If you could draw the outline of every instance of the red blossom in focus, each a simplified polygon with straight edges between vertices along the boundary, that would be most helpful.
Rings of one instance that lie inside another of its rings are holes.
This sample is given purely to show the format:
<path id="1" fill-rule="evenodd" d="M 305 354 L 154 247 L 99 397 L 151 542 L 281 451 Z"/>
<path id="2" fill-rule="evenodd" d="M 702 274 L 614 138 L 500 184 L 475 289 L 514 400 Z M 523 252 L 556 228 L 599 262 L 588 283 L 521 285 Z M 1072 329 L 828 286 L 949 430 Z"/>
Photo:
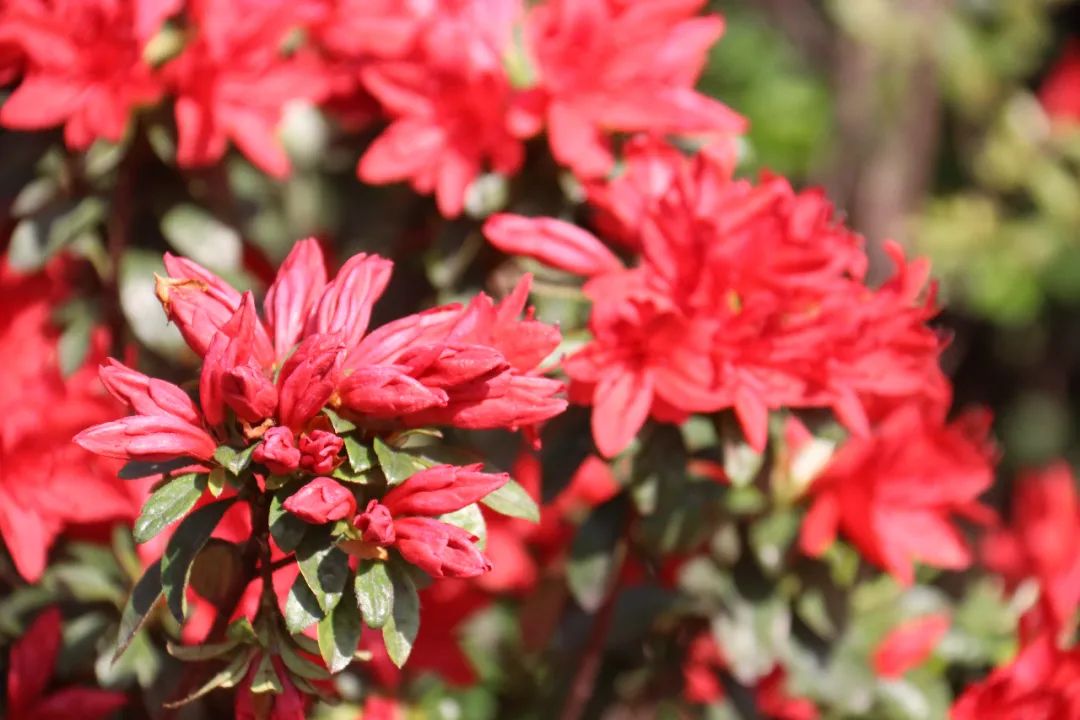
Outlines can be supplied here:
<path id="1" fill-rule="evenodd" d="M 6 712 L 5 717 L 9 720 L 33 720 L 49 718 L 83 718 L 87 720 L 97 720 L 109 717 L 129 702 L 123 693 L 85 687 L 69 687 L 48 692 L 49 682 L 61 648 L 61 615 L 57 608 L 49 608 L 37 616 L 25 633 L 11 648 L 7 679 Z"/>
<path id="2" fill-rule="evenodd" d="M 950 618 L 946 615 L 929 615 L 905 622 L 891 631 L 876 647 L 873 654 L 874 669 L 879 676 L 889 678 L 902 676 L 908 670 L 921 664 L 929 658 L 949 628 Z"/>
<path id="3" fill-rule="evenodd" d="M 839 530 L 852 542 L 866 560 L 890 572 L 898 581 L 909 585 L 914 579 L 914 561 L 940 568 L 963 569 L 972 562 L 971 552 L 952 520 L 954 515 L 982 521 L 989 511 L 977 502 L 980 494 L 991 486 L 993 449 L 988 440 L 989 418 L 985 412 L 970 411 L 947 425 L 941 411 L 905 404 L 891 413 L 866 438 L 849 438 L 810 487 L 811 507 L 803 523 L 800 542 L 804 552 L 818 557 L 832 544 Z"/>
<path id="4" fill-rule="evenodd" d="M 1076 611 L 1080 605 L 1080 556 L 1074 550 L 1080 543 L 1080 504 L 1074 474 L 1065 462 L 1058 462 L 1041 471 L 1022 474 L 1015 489 L 1010 526 L 996 530 L 985 538 L 982 549 L 985 563 L 993 571 L 1000 574 L 1014 587 L 1026 578 L 1034 578 L 1039 584 L 1039 603 L 1023 617 L 1024 633 L 1030 636 L 1046 632 L 1055 638 L 1074 629 Z"/>
<path id="5" fill-rule="evenodd" d="M 314 524 L 323 524 L 352 517 L 356 510 L 356 501 L 351 491 L 339 483 L 328 477 L 317 477 L 306 484 L 295 493 L 285 500 L 283 507 L 306 522 Z"/>

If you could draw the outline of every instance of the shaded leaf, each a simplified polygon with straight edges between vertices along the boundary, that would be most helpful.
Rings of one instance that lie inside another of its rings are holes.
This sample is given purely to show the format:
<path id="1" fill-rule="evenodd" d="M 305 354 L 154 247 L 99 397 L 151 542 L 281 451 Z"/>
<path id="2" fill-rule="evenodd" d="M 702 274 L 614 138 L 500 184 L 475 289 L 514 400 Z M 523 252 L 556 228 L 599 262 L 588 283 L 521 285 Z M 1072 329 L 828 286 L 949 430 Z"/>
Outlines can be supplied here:
<path id="1" fill-rule="evenodd" d="M 171 642 L 167 642 L 166 649 L 170 655 L 182 661 L 191 662 L 202 661 L 222 656 L 237 647 L 239 643 L 235 640 L 229 640 L 224 642 L 195 645 L 177 645 Z"/>
<path id="2" fill-rule="evenodd" d="M 299 677 L 315 680 L 324 680 L 330 678 L 330 674 L 326 669 L 299 653 L 290 642 L 285 641 L 279 644 L 278 648 L 280 657 L 290 672 Z"/>
<path id="3" fill-rule="evenodd" d="M 291 493 L 278 490 L 272 497 L 269 509 L 269 526 L 271 534 L 275 542 L 282 551 L 288 553 L 294 551 L 303 539 L 309 525 L 283 508 L 283 503 Z"/>
<path id="4" fill-rule="evenodd" d="M 162 593 L 161 565 L 163 560 L 159 559 L 149 566 L 143 575 L 135 585 L 122 612 L 119 629 L 116 649 L 113 656 L 114 663 L 125 651 L 144 622 L 148 614 Z"/>
<path id="5" fill-rule="evenodd" d="M 208 540 L 224 514 L 237 500 L 233 497 L 203 506 L 186 517 L 176 529 L 167 546 L 161 561 L 161 575 L 162 587 L 170 610 L 177 621 L 182 622 L 186 616 L 187 606 L 186 591 L 193 561 Z"/>
<path id="6" fill-rule="evenodd" d="M 329 612 L 340 600 L 349 576 L 349 566 L 348 555 L 334 545 L 332 538 L 323 533 L 308 533 L 297 549 L 296 554 L 301 574 L 323 610 Z"/>
<path id="7" fill-rule="evenodd" d="M 293 633 L 299 633 L 322 619 L 325 615 L 316 598 L 302 576 L 298 576 L 291 587 L 286 599 L 284 617 L 287 629 Z"/>
<path id="8" fill-rule="evenodd" d="M 339 672 L 349 665 L 352 659 L 361 635 L 360 611 L 352 600 L 346 600 L 337 604 L 327 617 L 320 621 L 317 630 L 317 634 L 320 653 L 331 673 Z"/>
<path id="9" fill-rule="evenodd" d="M 273 665 L 272 659 L 269 654 L 263 654 L 252 678 L 251 685 L 251 691 L 256 694 L 269 693 L 280 694 L 284 689 L 282 684 Z"/>
<path id="10" fill-rule="evenodd" d="M 199 463 L 196 459 L 188 457 L 180 457 L 171 460 L 161 461 L 129 460 L 119 471 L 118 477 L 122 479 L 139 479 L 167 473 Z"/>
<path id="11" fill-rule="evenodd" d="M 382 470 L 390 487 L 396 486 L 412 475 L 430 466 L 422 460 L 411 453 L 392 448 L 377 437 L 373 441 L 374 450 Z"/>
<path id="12" fill-rule="evenodd" d="M 572 545 L 566 569 L 568 586 L 575 599 L 583 609 L 593 613 L 601 606 L 614 575 L 616 545 L 621 532 L 625 501 L 621 498 L 615 498 L 594 510 L 580 527 Z"/>
<path id="13" fill-rule="evenodd" d="M 250 648 L 234 657 L 227 666 L 213 676 L 202 686 L 190 694 L 181 699 L 175 701 L 164 703 L 164 707 L 170 709 L 178 708 L 204 696 L 214 690 L 220 688 L 231 688 L 240 682 L 246 675 L 249 667 L 258 652 L 257 648 Z"/>

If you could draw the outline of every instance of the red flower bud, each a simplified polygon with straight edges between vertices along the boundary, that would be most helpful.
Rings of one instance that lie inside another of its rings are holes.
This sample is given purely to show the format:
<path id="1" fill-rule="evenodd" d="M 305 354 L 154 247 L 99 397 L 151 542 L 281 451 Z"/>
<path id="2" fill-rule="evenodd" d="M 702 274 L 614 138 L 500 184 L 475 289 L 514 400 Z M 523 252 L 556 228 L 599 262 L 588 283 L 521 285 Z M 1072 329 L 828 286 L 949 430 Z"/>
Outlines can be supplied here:
<path id="1" fill-rule="evenodd" d="M 285 357 L 299 339 L 311 310 L 321 295 L 326 285 L 327 275 L 324 257 L 317 241 L 313 237 L 297 242 L 279 269 L 276 278 L 268 291 L 263 304 L 267 319 L 272 330 L 275 350 L 278 357 Z"/>
<path id="2" fill-rule="evenodd" d="M 360 531 L 364 542 L 382 546 L 392 545 L 396 539 L 394 522 L 389 510 L 373 498 L 368 504 L 364 512 L 356 516 L 353 521 L 353 525 Z"/>
<path id="3" fill-rule="evenodd" d="M 189 456 L 203 460 L 212 459 L 218 443 L 204 430 L 170 415 L 150 416 L 137 415 L 87 428 L 74 437 L 74 442 L 90 452 L 108 457 L 127 459 L 168 460 L 183 456 Z"/>
<path id="4" fill-rule="evenodd" d="M 307 331 L 311 333 L 340 335 L 349 348 L 358 344 L 366 331 L 374 304 L 389 282 L 393 266 L 392 262 L 378 256 L 361 253 L 350 258 L 340 269 L 334 281 L 327 285 L 308 321 Z"/>
<path id="5" fill-rule="evenodd" d="M 341 338 L 336 335 L 323 335 L 315 334 L 304 339 L 290 358 L 284 363 L 278 380 L 279 394 L 279 420 L 281 424 L 297 430 L 321 410 L 334 392 L 340 376 L 340 362 L 344 348 Z"/>
<path id="6" fill-rule="evenodd" d="M 180 388 L 168 382 L 146 376 L 124 365 L 109 357 L 99 370 L 100 378 L 103 384 L 112 395 L 141 415 L 169 415 L 186 421 L 195 426 L 201 426 L 201 416 L 192 399 Z"/>
<path id="7" fill-rule="evenodd" d="M 408 517 L 394 520 L 394 528 L 397 538 L 395 545 L 405 559 L 434 577 L 446 577 L 465 578 L 478 576 L 490 570 L 491 563 L 476 546 L 473 536 L 459 527 L 430 518 L 422 517 Z"/>
<path id="8" fill-rule="evenodd" d="M 356 511 L 356 501 L 351 491 L 329 477 L 316 477 L 282 503 L 284 508 L 308 523 L 319 524 L 340 520 L 354 515 Z"/>
<path id="9" fill-rule="evenodd" d="M 251 292 L 245 293 L 239 307 L 227 323 L 216 333 L 204 359 L 199 386 L 201 406 L 207 422 L 211 427 L 219 425 L 225 420 L 225 406 L 223 382 L 226 374 L 240 366 L 252 363 L 252 349 L 256 326 L 260 326 Z"/>
<path id="10" fill-rule="evenodd" d="M 314 474 L 324 475 L 333 471 L 340 462 L 338 456 L 344 445 L 343 439 L 333 433 L 320 430 L 314 430 L 301 437 L 299 447 L 301 453 L 300 466 Z"/>
<path id="11" fill-rule="evenodd" d="M 507 473 L 492 474 L 479 472 L 480 464 L 461 467 L 447 465 L 436 466 L 414 474 L 400 485 L 389 491 L 381 501 L 394 516 L 411 515 L 435 516 L 455 511 L 479 500 L 505 484 L 510 479 Z"/>
<path id="12" fill-rule="evenodd" d="M 401 368 L 393 366 L 364 366 L 356 370 L 342 381 L 338 391 L 343 406 L 358 413 L 380 418 L 391 418 L 447 404 L 447 393 L 441 389 L 425 387 L 422 383 L 411 377 Z"/>
<path id="13" fill-rule="evenodd" d="M 273 415 L 277 405 L 278 394 L 276 388 L 263 371 L 251 362 L 231 369 L 224 374 L 221 380 L 221 389 L 224 402 L 231 408 L 241 420 L 250 423 L 256 423 Z"/>
<path id="14" fill-rule="evenodd" d="M 301 455 L 300 450 L 296 447 L 293 433 L 287 427 L 276 426 L 267 430 L 263 436 L 262 441 L 253 453 L 253 459 L 266 465 L 273 474 L 286 474 L 296 469 L 299 465 Z"/>

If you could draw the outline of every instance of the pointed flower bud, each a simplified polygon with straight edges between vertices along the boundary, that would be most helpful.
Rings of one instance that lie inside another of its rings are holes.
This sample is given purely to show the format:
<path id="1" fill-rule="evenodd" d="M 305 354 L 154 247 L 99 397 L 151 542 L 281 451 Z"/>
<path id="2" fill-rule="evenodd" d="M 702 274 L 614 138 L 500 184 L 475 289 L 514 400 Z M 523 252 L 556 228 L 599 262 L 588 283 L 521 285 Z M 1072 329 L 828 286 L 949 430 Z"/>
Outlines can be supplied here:
<path id="1" fill-rule="evenodd" d="M 316 477 L 284 501 L 283 508 L 307 522 L 313 524 L 323 524 L 351 517 L 356 513 L 356 501 L 351 491 L 329 477 Z"/>
<path id="2" fill-rule="evenodd" d="M 507 473 L 495 474 L 480 472 L 481 464 L 462 467 L 441 465 L 418 472 L 387 493 L 381 501 L 394 516 L 412 515 L 435 516 L 455 511 L 476 502 L 504 485 L 510 479 Z"/>
<path id="3" fill-rule="evenodd" d="M 480 575 L 492 569 L 491 563 L 478 548 L 474 542 L 475 538 L 462 528 L 427 517 L 407 517 L 394 520 L 395 545 L 405 560 L 415 565 L 434 577 L 470 578 Z"/>
<path id="4" fill-rule="evenodd" d="M 380 546 L 388 546 L 393 544 L 396 539 L 393 519 L 389 510 L 374 499 L 367 504 L 364 512 L 356 516 L 353 521 L 353 525 L 361 532 L 361 538 L 364 542 Z"/>
<path id="5" fill-rule="evenodd" d="M 268 291 L 263 304 L 268 321 L 273 333 L 274 348 L 277 357 L 285 357 L 299 339 L 311 310 L 320 297 L 327 283 L 327 271 L 322 251 L 314 238 L 307 238 L 296 243 L 278 271 L 276 278 Z"/>
<path id="6" fill-rule="evenodd" d="M 109 357 L 99 370 L 100 378 L 103 384 L 112 395 L 141 415 L 169 415 L 185 421 L 195 426 L 201 426 L 201 417 L 193 401 L 182 389 L 171 383 L 144 375 Z"/>
<path id="7" fill-rule="evenodd" d="M 207 423 L 211 426 L 220 425 L 225 419 L 226 405 L 224 395 L 224 376 L 238 367 L 252 363 L 252 345 L 256 326 L 259 322 L 251 292 L 245 293 L 236 312 L 214 337 L 205 356 L 200 377 L 200 401 Z"/>
<path id="8" fill-rule="evenodd" d="M 240 419 L 248 423 L 257 423 L 264 419 L 273 415 L 276 409 L 278 396 L 276 388 L 262 369 L 249 362 L 227 371 L 221 379 L 221 389 L 224 402 L 233 410 Z"/>
<path id="9" fill-rule="evenodd" d="M 347 347 L 353 347 L 358 344 L 366 331 L 375 301 L 380 297 L 389 281 L 393 266 L 392 262 L 378 256 L 360 253 L 352 257 L 342 266 L 333 282 L 327 285 L 308 323 L 307 330 L 311 333 L 340 335 Z"/>
<path id="10" fill-rule="evenodd" d="M 296 470 L 299 465 L 301 455 L 300 450 L 296 447 L 293 433 L 290 429 L 280 426 L 276 426 L 267 430 L 264 434 L 261 442 L 256 448 L 253 454 L 253 459 L 267 466 L 272 473 L 282 475 Z"/>
<path id="11" fill-rule="evenodd" d="M 340 363 L 344 349 L 340 336 L 315 334 L 305 338 L 294 353 L 283 365 L 278 381 L 279 392 L 278 415 L 280 423 L 294 430 L 298 430 L 321 410 L 334 392 L 340 378 Z"/>
<path id="12" fill-rule="evenodd" d="M 202 460 L 211 460 L 217 447 L 215 440 L 204 430 L 178 418 L 166 415 L 149 416 L 137 415 L 87 428 L 74 437 L 74 442 L 90 452 L 108 457 L 124 459 L 167 460 L 182 456 L 189 456 Z"/>
<path id="13" fill-rule="evenodd" d="M 338 392 L 342 405 L 355 412 L 379 418 L 391 418 L 447 404 L 447 392 L 437 388 L 430 388 L 410 376 L 401 368 L 393 366 L 364 366 L 354 371 L 341 382 Z"/>
<path id="14" fill-rule="evenodd" d="M 320 430 L 314 430 L 301 437 L 299 447 L 301 453 L 300 466 L 311 473 L 321 475 L 330 474 L 340 463 L 339 455 L 344 446 L 344 442 L 342 438 L 331 432 Z"/>

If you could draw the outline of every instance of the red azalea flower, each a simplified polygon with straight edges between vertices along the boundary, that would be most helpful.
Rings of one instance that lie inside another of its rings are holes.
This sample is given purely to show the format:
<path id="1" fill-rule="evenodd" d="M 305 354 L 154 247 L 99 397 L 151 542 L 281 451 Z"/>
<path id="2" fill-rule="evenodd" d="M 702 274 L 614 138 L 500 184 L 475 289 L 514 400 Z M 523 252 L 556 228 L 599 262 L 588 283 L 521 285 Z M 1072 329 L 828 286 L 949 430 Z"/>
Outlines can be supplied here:
<path id="1" fill-rule="evenodd" d="M 0 47 L 0 55 L 21 53 L 23 77 L 21 83 L 0 108 L 0 125 L 21 130 L 43 129 L 64 124 L 66 144 L 75 149 L 85 149 L 97 138 L 119 143 L 134 109 L 158 101 L 162 92 L 160 81 L 142 59 L 143 48 L 150 27 L 163 18 L 144 10 L 145 3 L 134 0 L 13 0 L 0 13 Z"/>
<path id="2" fill-rule="evenodd" d="M 305 24 L 304 3 L 273 2 L 244 2 L 236 0 L 192 0 L 187 11 L 196 28 L 194 37 L 181 54 L 163 69 L 175 97 L 175 113 L 178 136 L 177 161 L 182 167 L 199 167 L 217 162 L 224 154 L 230 140 L 257 166 L 272 177 L 285 177 L 290 171 L 290 161 L 275 136 L 286 102 L 302 100 L 317 102 L 329 92 L 328 77 L 314 56 L 302 49 L 287 57 L 280 50 L 288 32 Z"/>
<path id="3" fill-rule="evenodd" d="M 719 16 L 695 17 L 705 1 L 672 3 L 664 0 L 554 0 L 535 6 L 527 16 L 526 38 L 537 80 L 530 109 L 545 119 L 553 156 L 583 178 L 602 177 L 615 165 L 608 135 L 613 132 L 645 132 L 720 136 L 726 139 L 745 130 L 743 119 L 719 102 L 696 92 L 693 87 L 704 66 L 708 49 L 723 33 L 723 21 Z M 540 117 L 522 127 L 539 130 Z"/>
<path id="4" fill-rule="evenodd" d="M 682 667 L 683 681 L 684 685 L 683 694 L 687 701 L 697 704 L 709 704 L 718 702 L 724 698 L 725 692 L 718 673 L 727 666 L 719 645 L 710 631 L 704 630 L 694 637 L 689 646 Z"/>
<path id="5" fill-rule="evenodd" d="M 899 677 L 909 670 L 925 662 L 930 656 L 949 629 L 951 619 L 946 615 L 939 614 L 926 616 L 907 621 L 892 630 L 876 647 L 873 654 L 874 669 L 879 676 L 889 678 Z"/>
<path id="6" fill-rule="evenodd" d="M 968 687 L 954 704 L 950 713 L 951 720 L 1075 720 L 1080 717 L 1080 649 L 1064 650 L 1058 649 L 1051 638 L 1043 636 L 1024 648 L 1011 663 L 996 670 L 981 682 Z"/>
<path id="7" fill-rule="evenodd" d="M 1023 630 L 1028 636 L 1047 633 L 1055 637 L 1071 631 L 1080 602 L 1080 555 L 1073 551 L 1080 543 L 1080 502 L 1073 473 L 1066 463 L 1058 462 L 1041 471 L 1022 473 L 1015 491 L 1010 526 L 995 531 L 985 539 L 982 549 L 985 563 L 991 570 L 1004 576 L 1012 588 L 1028 577 L 1036 578 L 1040 591 L 1038 605 L 1026 614 L 1023 620 Z"/>
<path id="8" fill-rule="evenodd" d="M 807 698 L 792 697 L 787 690 L 787 671 L 779 665 L 758 682 L 754 689 L 754 697 L 757 711 L 768 720 L 818 720 L 820 714 L 815 704 Z"/>
<path id="9" fill-rule="evenodd" d="M 67 293 L 64 272 L 71 266 L 63 259 L 52 262 L 43 273 L 19 277 L 9 269 L 5 256 L 0 259 L 0 348 L 8 359 L 0 379 L 0 533 L 20 575 L 32 582 L 38 580 L 45 568 L 48 549 L 65 528 L 77 524 L 135 518 L 147 483 L 116 480 L 117 462 L 95 456 L 71 444 L 71 436 L 89 425 L 116 417 L 121 407 L 100 390 L 93 367 L 103 357 L 107 339 L 102 331 L 94 332 L 86 361 L 66 378 L 60 371 L 58 349 L 59 330 L 51 322 L 52 311 Z"/>
<path id="10" fill-rule="evenodd" d="M 1039 99 L 1046 113 L 1053 119 L 1068 123 L 1080 123 L 1080 42 L 1073 40 L 1066 45 L 1064 52 L 1051 69 L 1039 90 Z"/>
<path id="11" fill-rule="evenodd" d="M 991 484 L 993 450 L 987 438 L 990 419 L 985 412 L 971 411 L 947 425 L 942 418 L 943 412 L 910 404 L 898 407 L 866 437 L 853 437 L 840 447 L 826 468 L 808 489 L 814 500 L 801 528 L 801 548 L 810 555 L 820 556 L 831 544 L 841 530 L 867 560 L 885 569 L 905 585 L 913 582 L 913 561 L 940 568 L 961 569 L 971 564 L 971 553 L 952 521 L 953 514 L 983 520 L 989 511 L 976 500 Z"/>
<path id="12" fill-rule="evenodd" d="M 7 681 L 6 716 L 9 720 L 33 720 L 41 718 L 83 718 L 87 720 L 97 720 L 110 716 L 127 703 L 127 697 L 122 693 L 92 688 L 74 687 L 64 688 L 50 693 L 46 692 L 60 649 L 61 641 L 61 616 L 58 609 L 50 608 L 38 615 L 23 636 L 12 645 Z"/>

